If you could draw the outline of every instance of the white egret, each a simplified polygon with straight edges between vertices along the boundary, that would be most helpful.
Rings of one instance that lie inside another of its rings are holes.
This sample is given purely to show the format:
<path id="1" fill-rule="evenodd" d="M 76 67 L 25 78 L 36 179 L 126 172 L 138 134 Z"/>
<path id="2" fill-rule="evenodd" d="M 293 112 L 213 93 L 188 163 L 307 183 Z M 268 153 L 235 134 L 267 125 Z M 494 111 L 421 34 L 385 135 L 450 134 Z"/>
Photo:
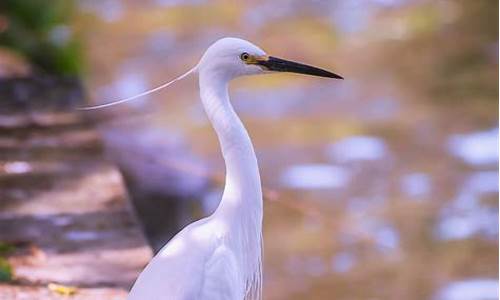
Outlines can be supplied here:
<path id="1" fill-rule="evenodd" d="M 197 71 L 199 77 L 200 96 L 205 110 L 217 134 L 225 163 L 226 170 L 225 187 L 219 206 L 213 214 L 187 226 L 168 242 L 144 269 L 130 291 L 128 300 L 198 299 L 209 300 L 262 299 L 262 227 L 263 209 L 261 183 L 256 156 L 249 135 L 231 105 L 228 94 L 228 82 L 236 77 L 271 72 L 292 72 L 332 78 L 343 79 L 336 74 L 314 67 L 269 56 L 263 50 L 249 42 L 238 38 L 224 38 L 217 41 L 208 48 L 197 65 L 185 74 L 172 81 L 152 90 L 130 98 L 102 105 L 85 108 L 90 109 L 106 107 L 131 100 L 162 88 Z"/>

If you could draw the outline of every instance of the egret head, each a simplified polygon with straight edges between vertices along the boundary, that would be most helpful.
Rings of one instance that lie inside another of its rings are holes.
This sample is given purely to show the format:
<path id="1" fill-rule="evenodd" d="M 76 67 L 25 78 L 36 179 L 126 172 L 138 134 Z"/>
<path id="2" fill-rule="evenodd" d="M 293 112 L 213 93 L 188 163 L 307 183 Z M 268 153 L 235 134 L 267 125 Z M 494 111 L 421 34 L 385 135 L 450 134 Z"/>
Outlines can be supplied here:
<path id="1" fill-rule="evenodd" d="M 299 63 L 270 56 L 264 51 L 257 46 L 245 40 L 237 38 L 222 38 L 211 45 L 205 52 L 198 65 L 198 71 L 203 72 L 209 72 L 212 76 L 216 74 L 226 78 L 230 80 L 236 77 L 247 75 L 252 75 L 273 72 L 288 72 L 340 79 L 344 79 L 341 76 L 319 68 Z"/>
<path id="2" fill-rule="evenodd" d="M 200 75 L 206 74 L 208 78 L 218 78 L 227 81 L 239 76 L 259 74 L 273 72 L 289 72 L 339 79 L 343 79 L 341 76 L 319 68 L 291 61 L 269 56 L 261 49 L 255 45 L 242 39 L 236 38 L 222 38 L 211 45 L 206 51 L 197 65 L 182 75 L 172 80 L 157 87 L 134 96 L 108 103 L 80 108 L 80 110 L 91 110 L 104 108 L 131 101 L 140 97 L 150 94 L 167 87 L 173 83 L 182 79 L 198 71 Z"/>

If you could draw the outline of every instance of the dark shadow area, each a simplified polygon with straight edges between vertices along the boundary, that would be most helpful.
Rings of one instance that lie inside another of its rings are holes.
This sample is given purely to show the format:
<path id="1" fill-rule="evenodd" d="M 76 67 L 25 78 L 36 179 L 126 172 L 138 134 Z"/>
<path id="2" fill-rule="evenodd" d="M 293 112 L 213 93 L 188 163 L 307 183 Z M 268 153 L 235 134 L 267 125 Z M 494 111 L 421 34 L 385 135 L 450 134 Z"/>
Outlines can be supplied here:
<path id="1" fill-rule="evenodd" d="M 0 218 L 0 240 L 9 243 L 25 242 L 23 246 L 30 246 L 35 245 L 44 251 L 52 253 L 61 253 L 82 252 L 103 249 L 137 248 L 143 245 L 143 241 L 134 237 L 141 236 L 138 232 L 138 225 L 127 210 L 122 209 L 76 214 L 61 214 L 34 216 L 16 216 L 11 218 L 5 217 Z"/>

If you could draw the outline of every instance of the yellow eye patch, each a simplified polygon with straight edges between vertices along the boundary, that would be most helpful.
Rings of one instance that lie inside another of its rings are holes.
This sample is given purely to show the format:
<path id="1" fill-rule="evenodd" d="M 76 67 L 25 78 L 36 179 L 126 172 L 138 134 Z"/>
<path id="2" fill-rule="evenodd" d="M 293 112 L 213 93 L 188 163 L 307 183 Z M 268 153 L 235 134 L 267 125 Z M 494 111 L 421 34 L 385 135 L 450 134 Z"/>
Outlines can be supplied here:
<path id="1" fill-rule="evenodd" d="M 240 59 L 247 64 L 256 64 L 260 61 L 266 61 L 268 60 L 268 56 L 267 55 L 261 56 L 257 56 L 251 55 L 245 52 L 240 55 Z"/>

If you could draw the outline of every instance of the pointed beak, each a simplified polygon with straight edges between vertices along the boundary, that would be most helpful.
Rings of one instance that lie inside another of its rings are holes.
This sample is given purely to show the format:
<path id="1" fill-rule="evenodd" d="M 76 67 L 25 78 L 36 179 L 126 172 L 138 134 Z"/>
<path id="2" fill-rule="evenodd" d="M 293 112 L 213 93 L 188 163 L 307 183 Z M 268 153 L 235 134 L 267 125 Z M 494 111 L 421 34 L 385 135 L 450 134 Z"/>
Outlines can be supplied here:
<path id="1" fill-rule="evenodd" d="M 261 66 L 270 71 L 283 72 L 287 72 L 303 74 L 311 75 L 315 76 L 332 78 L 339 79 L 344 79 L 343 77 L 329 71 L 312 66 L 307 65 L 300 63 L 287 60 L 270 56 L 268 56 L 257 59 L 255 63 Z"/>

